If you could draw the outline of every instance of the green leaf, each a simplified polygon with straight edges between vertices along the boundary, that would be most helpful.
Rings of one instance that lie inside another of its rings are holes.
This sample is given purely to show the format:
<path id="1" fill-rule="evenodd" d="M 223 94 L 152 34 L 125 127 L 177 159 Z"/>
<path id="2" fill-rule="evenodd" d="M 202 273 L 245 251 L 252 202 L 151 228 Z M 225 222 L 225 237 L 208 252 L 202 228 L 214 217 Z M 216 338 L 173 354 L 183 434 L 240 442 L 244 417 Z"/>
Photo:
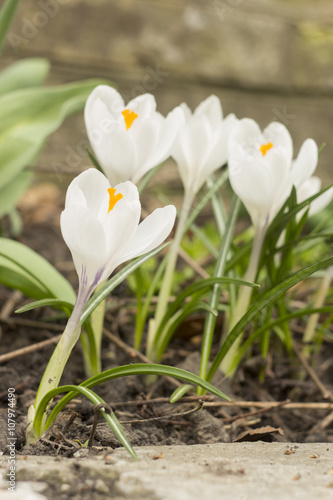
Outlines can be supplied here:
<path id="1" fill-rule="evenodd" d="M 145 255 L 140 257 L 136 259 L 125 267 L 114 276 L 94 294 L 88 302 L 83 314 L 81 317 L 81 324 L 85 322 L 90 315 L 95 309 L 110 293 L 114 289 L 123 281 L 138 267 L 150 258 L 158 253 L 167 246 L 170 244 L 166 243 L 153 250 Z"/>
<path id="2" fill-rule="evenodd" d="M 12 64 L 0 73 L 0 95 L 3 94 L 20 89 L 38 86 L 42 84 L 48 76 L 50 65 L 49 61 L 47 59 L 39 58 L 27 58 Z"/>
<path id="3" fill-rule="evenodd" d="M 16 10 L 20 0 L 7 0 L 3 6 L 0 12 L 0 54 L 9 28 L 13 18 Z"/>
<path id="4" fill-rule="evenodd" d="M 30 185 L 32 181 L 33 177 L 33 172 L 26 171 L 21 173 L 17 178 L 13 179 L 6 184 L 0 188 L 0 218 L 9 213 L 14 209 L 21 198 Z M 0 183 L 1 186 L 1 180 Z"/>
<path id="5" fill-rule="evenodd" d="M 111 380 L 125 376 L 134 375 L 157 375 L 170 376 L 198 386 L 202 387 L 213 394 L 223 399 L 230 401 L 228 397 L 216 388 L 206 381 L 195 375 L 185 370 L 178 368 L 157 364 L 146 364 L 138 363 L 117 367 L 103 372 L 98 375 L 91 378 L 82 383 L 79 387 L 91 388 Z M 78 396 L 79 392 L 75 390 L 62 398 L 53 409 L 47 420 L 45 430 L 51 425 L 61 410 L 73 399 Z M 41 401 L 38 407 L 38 425 L 36 429 L 39 433 L 43 415 L 47 407 L 49 400 L 53 398 L 53 394 L 50 399 L 45 397 Z"/>
<path id="6" fill-rule="evenodd" d="M 65 302 L 74 303 L 76 299 L 76 294 L 68 281 L 48 262 L 42 257 L 26 246 L 16 241 L 5 238 L 0 238 L 0 282 L 9 287 L 17 289 L 21 291 L 30 298 L 40 299 L 59 298 Z"/>
<path id="7" fill-rule="evenodd" d="M 231 331 L 215 357 L 207 376 L 207 380 L 211 380 L 214 374 L 218 368 L 223 358 L 240 334 L 241 335 L 246 327 L 258 313 L 268 305 L 275 302 L 281 295 L 301 281 L 307 278 L 320 269 L 327 267 L 333 264 L 333 256 L 321 262 L 312 265 L 294 274 L 286 280 L 264 294 L 262 296 L 247 312 L 239 321 Z"/>
<path id="8" fill-rule="evenodd" d="M 33 162 L 43 146 L 47 137 L 59 127 L 65 118 L 71 114 L 80 110 L 84 107 L 87 97 L 100 81 L 90 80 L 89 81 L 73 83 L 56 87 L 32 88 L 17 90 L 0 96 L 0 188 L 16 177 L 23 168 Z"/>
<path id="9" fill-rule="evenodd" d="M 104 405 L 108 406 L 102 398 L 86 387 L 73 385 L 64 385 L 66 386 L 61 386 L 50 391 L 45 395 L 38 406 L 34 420 L 34 426 L 37 433 L 37 437 L 41 434 L 41 430 L 44 414 L 48 404 L 56 395 L 65 392 L 72 394 L 74 390 L 76 394 L 81 394 L 88 398 L 94 405 L 104 404 Z M 101 408 L 100 412 L 120 442 L 127 450 L 131 454 L 133 458 L 137 459 L 136 453 L 132 447 L 121 424 L 113 412 L 109 414 Z"/>
<path id="10" fill-rule="evenodd" d="M 42 299 L 28 304 L 21 307 L 14 312 L 20 314 L 37 308 L 49 306 L 55 309 L 57 309 L 64 310 L 68 315 L 69 316 L 72 311 L 73 307 L 73 303 L 70 303 L 66 301 L 59 299 L 53 299 L 49 298 L 51 299 Z"/>

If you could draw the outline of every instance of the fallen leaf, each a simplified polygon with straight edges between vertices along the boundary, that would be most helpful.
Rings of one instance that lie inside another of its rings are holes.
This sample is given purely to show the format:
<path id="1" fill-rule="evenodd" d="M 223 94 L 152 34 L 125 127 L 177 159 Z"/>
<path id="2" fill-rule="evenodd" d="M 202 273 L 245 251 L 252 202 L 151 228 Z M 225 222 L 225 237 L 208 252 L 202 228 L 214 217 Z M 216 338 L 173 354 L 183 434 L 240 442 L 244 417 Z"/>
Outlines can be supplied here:
<path id="1" fill-rule="evenodd" d="M 250 429 L 241 433 L 235 440 L 236 442 L 249 441 L 254 441 L 263 440 L 263 438 L 265 438 L 269 437 L 273 434 L 279 433 L 277 434 L 283 435 L 283 430 L 280 428 L 274 428 L 270 426 L 265 426 L 258 428 L 254 429 Z"/>
<path id="2" fill-rule="evenodd" d="M 160 455 L 155 455 L 151 458 L 154 460 L 163 459 L 164 457 L 163 453 L 161 451 Z"/>

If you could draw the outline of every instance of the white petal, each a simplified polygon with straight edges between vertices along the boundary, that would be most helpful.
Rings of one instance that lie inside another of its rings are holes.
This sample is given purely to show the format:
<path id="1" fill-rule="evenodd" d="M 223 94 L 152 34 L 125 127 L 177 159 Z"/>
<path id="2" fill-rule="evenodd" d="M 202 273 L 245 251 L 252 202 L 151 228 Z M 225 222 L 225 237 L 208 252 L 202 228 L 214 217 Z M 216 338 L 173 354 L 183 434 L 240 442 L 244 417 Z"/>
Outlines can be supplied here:
<path id="1" fill-rule="evenodd" d="M 133 126 L 138 124 L 135 122 L 139 122 L 139 119 L 146 119 L 151 117 L 155 113 L 156 109 L 156 103 L 155 99 L 153 95 L 148 93 L 146 94 L 140 95 L 135 98 L 129 102 L 126 106 L 130 111 L 133 111 L 138 114 L 138 119 L 133 121 Z"/>
<path id="2" fill-rule="evenodd" d="M 286 151 L 287 155 L 288 162 L 292 163 L 291 162 L 293 157 L 293 146 L 292 139 L 289 132 L 285 126 L 281 123 L 277 122 L 272 122 L 267 126 L 263 132 L 263 143 L 272 142 L 274 149 L 280 148 Z"/>
<path id="3" fill-rule="evenodd" d="M 143 168 L 145 174 L 150 169 L 166 160 L 170 155 L 174 144 L 185 122 L 185 118 L 183 110 L 179 107 L 175 107 L 165 118 L 158 114 L 160 123 L 159 135 L 157 141 L 157 145 L 149 160 Z"/>
<path id="4" fill-rule="evenodd" d="M 253 158 L 257 156 L 258 150 L 260 146 L 259 141 L 260 143 L 261 132 L 259 126 L 253 119 L 245 118 L 238 121 L 230 134 L 228 145 L 229 158 L 232 162 L 235 158 L 237 161 L 239 154 L 241 148 L 249 158 Z"/>
<path id="5" fill-rule="evenodd" d="M 71 205 L 62 212 L 60 221 L 62 234 L 65 241 L 71 252 L 76 270 L 80 278 L 84 266 L 88 279 L 88 284 L 92 284 L 98 271 L 106 264 L 107 257 L 106 248 L 106 241 L 103 228 L 99 221 L 93 216 L 89 210 L 84 207 L 80 206 Z"/>
<path id="6" fill-rule="evenodd" d="M 314 172 L 316 168 L 318 160 L 318 148 L 313 138 L 305 140 L 300 149 L 297 159 L 293 162 L 292 171 L 291 171 L 293 182 L 297 190 L 306 180 L 310 178 Z"/>
<path id="7" fill-rule="evenodd" d="M 140 220 L 141 208 L 137 187 L 132 182 L 128 181 L 115 186 L 116 192 L 122 194 L 123 198 L 119 200 L 111 211 L 105 214 L 100 219 L 103 225 L 106 238 L 107 251 L 109 262 L 113 262 L 128 244 L 133 237 L 137 229 Z"/>
<path id="8" fill-rule="evenodd" d="M 126 248 L 124 248 L 122 253 L 114 263 L 115 268 L 122 263 L 131 259 L 147 253 L 161 244 L 169 235 L 174 225 L 176 214 L 176 210 L 174 206 L 170 205 L 165 207 L 157 209 L 144 220 L 140 223 L 134 236 Z"/>
<path id="9" fill-rule="evenodd" d="M 107 118 L 112 119 L 110 118 L 116 119 L 119 114 L 124 108 L 124 101 L 118 92 L 112 87 L 104 85 L 100 85 L 95 88 L 89 96 L 86 103 L 84 113 L 85 122 L 88 134 L 92 132 L 95 129 L 101 129 L 101 125 L 103 128 L 103 121 Z"/>
<path id="10" fill-rule="evenodd" d="M 119 129 L 115 129 L 110 136 L 100 148 L 101 153 L 98 157 L 104 172 L 112 186 L 120 182 L 131 180 L 135 173 L 135 147 L 127 130 Z"/>
<path id="11" fill-rule="evenodd" d="M 159 119 L 155 119 L 152 118 L 141 122 L 140 127 L 136 128 L 131 137 L 134 145 L 135 155 L 133 174 L 131 177 L 136 184 L 140 180 L 146 171 L 149 170 L 150 164 L 149 160 L 151 158 L 158 146 L 158 138 L 160 130 L 160 124 Z"/>
<path id="12" fill-rule="evenodd" d="M 85 202 L 84 204 L 88 209 L 90 211 L 97 216 L 99 209 L 100 202 L 105 196 L 110 185 L 106 177 L 95 168 L 90 168 L 79 175 L 72 181 L 68 188 L 66 196 L 66 207 L 72 204 L 82 204 L 82 198 Z"/>
<path id="13" fill-rule="evenodd" d="M 218 97 L 214 95 L 211 95 L 199 104 L 195 110 L 193 115 L 200 117 L 204 116 L 209 120 L 210 125 L 213 132 L 219 125 L 223 117 L 222 108 L 221 103 Z"/>

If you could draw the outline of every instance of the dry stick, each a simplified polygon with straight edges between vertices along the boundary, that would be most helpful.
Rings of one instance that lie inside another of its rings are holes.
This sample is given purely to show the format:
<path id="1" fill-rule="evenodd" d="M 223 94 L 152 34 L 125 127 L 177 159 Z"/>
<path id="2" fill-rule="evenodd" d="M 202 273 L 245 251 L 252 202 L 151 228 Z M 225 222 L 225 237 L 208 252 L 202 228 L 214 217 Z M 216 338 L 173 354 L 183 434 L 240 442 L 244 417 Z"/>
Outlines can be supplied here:
<path id="1" fill-rule="evenodd" d="M 192 259 L 188 253 L 180 247 L 178 250 L 178 254 L 182 259 L 185 263 L 192 267 L 195 272 L 204 279 L 208 278 L 211 276 L 193 259 Z"/>
<path id="2" fill-rule="evenodd" d="M 231 407 L 248 408 L 254 407 L 263 408 L 273 408 L 281 406 L 281 402 L 274 402 L 252 401 L 234 401 L 228 402 L 222 401 L 220 402 L 209 402 L 205 403 L 205 407 L 218 407 L 223 406 L 233 408 Z M 333 403 L 326 403 L 318 402 L 320 403 L 312 402 L 314 403 L 290 402 L 282 402 L 285 403 L 282 407 L 282 409 L 289 410 L 301 409 L 312 410 L 333 410 Z"/>
<path id="3" fill-rule="evenodd" d="M 6 301 L 2 308 L 0 312 L 0 317 L 5 320 L 12 312 L 17 303 L 21 298 L 22 297 L 22 293 L 16 289 Z"/>
<path id="4" fill-rule="evenodd" d="M 159 404 L 170 404 L 170 398 L 164 397 L 159 398 L 140 400 L 136 400 L 120 402 L 112 403 L 112 407 L 113 409 L 126 407 L 131 406 L 139 406 Z M 205 402 L 214 399 L 214 396 L 204 395 L 200 396 L 194 395 L 192 396 L 187 396 L 183 397 L 174 403 L 173 404 L 191 403 L 200 401 L 200 400 Z"/>
<path id="5" fill-rule="evenodd" d="M 160 416 L 143 419 L 137 419 L 124 421 L 120 421 L 121 424 L 145 423 L 148 422 L 161 420 L 166 419 L 171 419 L 175 417 L 183 416 L 192 414 L 201 410 L 204 405 L 204 401 L 200 399 L 198 400 L 198 404 L 196 407 L 186 411 L 169 414 L 164 415 Z"/>
<path id="6" fill-rule="evenodd" d="M 63 331 L 64 330 L 64 326 L 59 325 L 46 322 L 31 320 L 20 318 L 4 318 L 0 316 L 0 322 L 12 327 L 13 326 L 25 326 L 35 328 L 43 328 L 51 330 L 59 331 Z"/>
<path id="7" fill-rule="evenodd" d="M 298 348 L 295 342 L 293 342 L 293 349 L 297 357 L 301 363 L 320 391 L 325 399 L 329 399 L 332 403 L 333 401 L 333 396 L 330 392 L 320 380 L 306 359 L 301 353 Z"/>
<path id="8" fill-rule="evenodd" d="M 51 339 L 45 340 L 35 344 L 4 354 L 0 356 L 0 364 L 8 361 L 14 358 L 27 354 L 40 350 L 47 346 L 58 342 L 61 338 L 62 334 L 56 336 Z"/>
<path id="9" fill-rule="evenodd" d="M 153 363 L 144 355 L 139 351 L 128 345 L 110 332 L 105 328 L 103 328 L 103 331 L 106 336 L 114 343 L 120 348 L 133 357 L 135 356 L 139 358 L 142 362 L 149 364 Z M 183 384 L 169 376 L 164 376 L 167 380 L 175 386 L 178 387 Z"/>
<path id="10" fill-rule="evenodd" d="M 282 407 L 290 403 L 290 400 L 286 400 L 286 401 L 276 404 L 265 407 L 267 408 L 262 408 L 258 410 L 245 413 L 231 417 L 227 418 L 223 418 L 222 421 L 225 423 L 230 423 L 236 420 L 245 418 L 256 415 L 273 410 L 274 409 Z"/>

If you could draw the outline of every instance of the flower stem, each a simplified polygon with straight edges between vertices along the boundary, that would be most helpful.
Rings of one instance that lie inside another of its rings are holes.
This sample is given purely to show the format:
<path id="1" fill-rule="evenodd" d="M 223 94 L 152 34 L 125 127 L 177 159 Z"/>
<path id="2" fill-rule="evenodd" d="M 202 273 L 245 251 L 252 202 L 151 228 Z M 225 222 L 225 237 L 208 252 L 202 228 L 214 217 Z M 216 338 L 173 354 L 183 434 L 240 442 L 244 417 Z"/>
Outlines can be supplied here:
<path id="1" fill-rule="evenodd" d="M 311 347 L 310 344 L 313 340 L 317 327 L 319 318 L 319 314 L 318 313 L 310 315 L 303 337 L 303 342 L 305 345 L 303 349 L 303 356 L 308 357 L 311 351 Z M 322 307 L 324 303 L 333 278 L 333 268 L 332 266 L 327 269 L 324 277 L 322 278 L 321 282 L 314 304 L 313 308 L 318 308 Z"/>
<path id="2" fill-rule="evenodd" d="M 173 278 L 178 256 L 178 252 L 194 197 L 193 193 L 189 191 L 185 193 L 182 209 L 175 234 L 175 236 L 169 250 L 167 263 L 160 291 L 154 318 L 149 323 L 147 345 L 147 357 L 153 362 L 156 358 L 155 348 L 156 338 L 156 333 L 165 314 L 170 296 Z"/>
<path id="3" fill-rule="evenodd" d="M 248 282 L 254 282 L 257 274 L 259 261 L 264 240 L 268 224 L 263 225 L 265 226 L 257 226 L 255 229 L 255 233 L 248 267 L 243 279 Z M 246 312 L 250 303 L 253 287 L 240 286 L 239 292 L 235 308 L 231 315 L 229 327 L 229 333 Z M 238 351 L 242 336 L 239 336 L 233 344 L 222 361 L 220 367 L 224 374 L 233 375 L 235 370 L 233 366 L 235 357 Z"/>

